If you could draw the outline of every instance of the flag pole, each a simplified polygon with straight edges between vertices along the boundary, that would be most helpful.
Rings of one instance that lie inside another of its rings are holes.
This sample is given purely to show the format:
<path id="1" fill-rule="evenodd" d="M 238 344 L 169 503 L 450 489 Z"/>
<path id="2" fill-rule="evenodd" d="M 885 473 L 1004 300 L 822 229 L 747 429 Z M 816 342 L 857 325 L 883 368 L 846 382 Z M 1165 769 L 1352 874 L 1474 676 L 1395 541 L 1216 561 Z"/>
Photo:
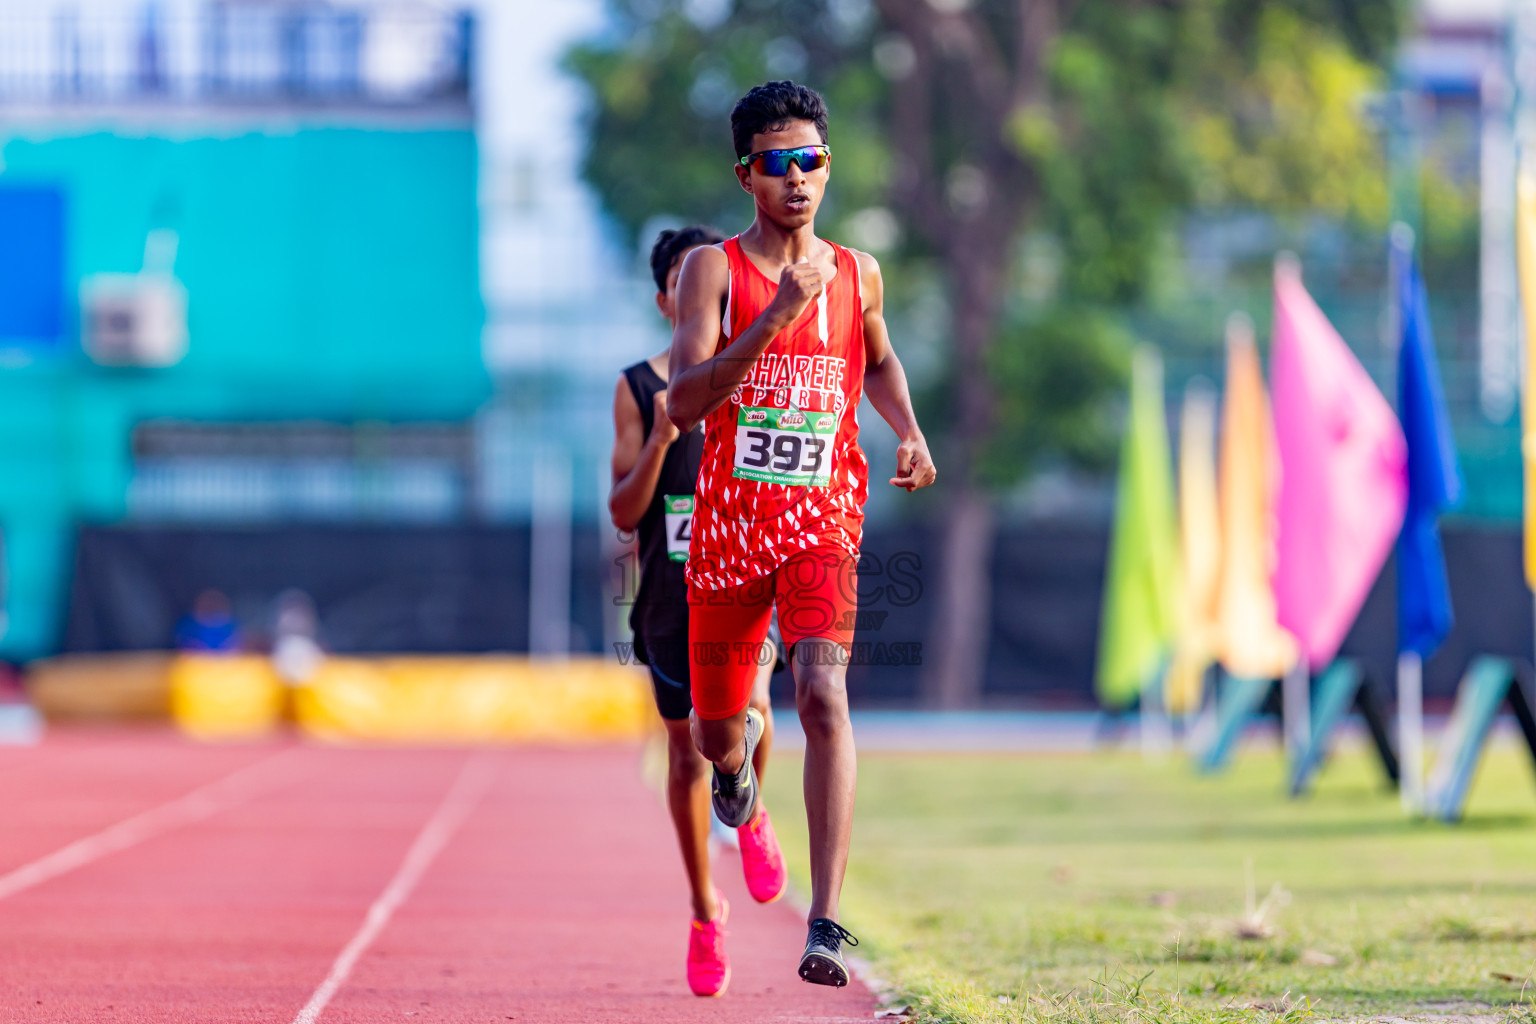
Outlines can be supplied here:
<path id="1" fill-rule="evenodd" d="M 1531 508 L 1532 440 L 1531 433 L 1536 421 L 1536 412 L 1530 403 L 1536 402 L 1533 386 L 1532 346 L 1536 341 L 1532 334 L 1531 304 L 1536 301 L 1529 288 L 1530 230 L 1528 218 L 1531 213 L 1526 199 L 1533 171 L 1525 151 L 1530 139 L 1522 138 L 1518 144 L 1516 167 L 1516 255 L 1518 290 L 1517 310 L 1524 314 L 1516 318 L 1519 413 L 1518 424 L 1521 438 L 1522 470 L 1525 477 L 1523 519 L 1523 550 L 1528 588 L 1532 590 L 1533 641 L 1536 641 L 1536 579 L 1533 575 L 1531 551 L 1533 546 L 1532 532 L 1536 527 L 1536 509 Z M 1533 664 L 1536 664 L 1536 644 L 1533 644 Z M 1527 120 L 1522 127 L 1530 128 Z"/>
<path id="2" fill-rule="evenodd" d="M 1285 751 L 1288 763 L 1294 765 L 1306 750 L 1310 740 L 1310 675 L 1305 652 L 1299 652 L 1295 662 L 1282 678 L 1282 712 Z"/>
<path id="3" fill-rule="evenodd" d="M 1424 808 L 1424 732 L 1422 686 L 1422 657 L 1414 650 L 1400 650 L 1397 662 L 1398 737 L 1400 749 L 1400 794 L 1402 809 L 1409 814 L 1421 814 Z M 1394 356 L 1402 344 L 1402 299 L 1398 292 L 1402 262 L 1411 258 L 1415 237 L 1411 227 L 1400 220 L 1390 228 L 1389 265 L 1388 340 Z"/>
<path id="4" fill-rule="evenodd" d="M 1282 715 L 1282 729 L 1285 753 L 1289 764 L 1294 765 L 1306 750 L 1310 740 L 1310 668 L 1307 651 L 1300 649 L 1294 664 L 1286 671 L 1281 681 Z M 1300 260 L 1294 252 L 1283 250 L 1276 254 L 1273 265 L 1278 273 L 1283 267 L 1300 275 Z"/>
<path id="5" fill-rule="evenodd" d="M 1398 725 L 1400 752 L 1400 791 L 1402 807 L 1407 814 L 1419 814 L 1424 811 L 1423 782 L 1424 743 L 1422 689 L 1422 660 L 1415 651 L 1403 651 L 1397 656 Z"/>
<path id="6" fill-rule="evenodd" d="M 1143 760 L 1157 762 L 1167 760 L 1173 745 L 1171 724 L 1165 695 L 1167 666 L 1166 662 L 1154 671 L 1140 693 L 1139 735 Z"/>

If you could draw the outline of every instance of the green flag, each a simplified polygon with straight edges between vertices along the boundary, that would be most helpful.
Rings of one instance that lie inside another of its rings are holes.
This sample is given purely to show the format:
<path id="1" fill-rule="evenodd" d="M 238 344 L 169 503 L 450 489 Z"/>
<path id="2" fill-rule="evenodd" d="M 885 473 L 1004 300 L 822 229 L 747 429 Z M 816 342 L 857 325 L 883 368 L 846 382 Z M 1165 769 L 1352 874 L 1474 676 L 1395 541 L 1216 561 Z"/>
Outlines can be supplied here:
<path id="1" fill-rule="evenodd" d="M 1097 689 L 1101 704 L 1112 709 L 1129 705 L 1157 673 L 1169 655 L 1178 631 L 1180 559 L 1171 465 L 1164 408 L 1162 362 L 1155 349 L 1140 345 L 1133 355 L 1130 412 L 1119 466 L 1114 518 L 1106 578 L 1097 667 Z"/>

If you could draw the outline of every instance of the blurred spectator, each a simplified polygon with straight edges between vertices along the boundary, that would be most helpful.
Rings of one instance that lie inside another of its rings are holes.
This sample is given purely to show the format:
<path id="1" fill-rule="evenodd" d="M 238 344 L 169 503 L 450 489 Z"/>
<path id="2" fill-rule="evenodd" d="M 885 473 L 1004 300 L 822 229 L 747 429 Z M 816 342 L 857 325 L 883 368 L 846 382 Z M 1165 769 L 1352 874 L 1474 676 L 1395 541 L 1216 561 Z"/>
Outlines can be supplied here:
<path id="1" fill-rule="evenodd" d="M 23 677 L 17 666 L 7 661 L 0 660 L 0 705 L 26 702 L 26 698 Z"/>
<path id="2" fill-rule="evenodd" d="M 303 590 L 289 589 L 280 594 L 276 600 L 271 655 L 275 672 L 290 686 L 302 685 L 314 675 L 324 660 L 324 652 L 317 639 L 318 627 L 316 610 L 312 599 Z"/>
<path id="3" fill-rule="evenodd" d="M 229 599 L 220 590 L 208 589 L 199 594 L 190 613 L 178 622 L 175 632 L 175 646 L 180 651 L 233 652 L 241 649 L 238 626 L 233 616 Z"/>
<path id="4" fill-rule="evenodd" d="M 0 745 L 31 744 L 38 742 L 42 737 L 44 729 L 44 719 L 31 704 L 22 673 L 14 664 L 0 660 Z"/>

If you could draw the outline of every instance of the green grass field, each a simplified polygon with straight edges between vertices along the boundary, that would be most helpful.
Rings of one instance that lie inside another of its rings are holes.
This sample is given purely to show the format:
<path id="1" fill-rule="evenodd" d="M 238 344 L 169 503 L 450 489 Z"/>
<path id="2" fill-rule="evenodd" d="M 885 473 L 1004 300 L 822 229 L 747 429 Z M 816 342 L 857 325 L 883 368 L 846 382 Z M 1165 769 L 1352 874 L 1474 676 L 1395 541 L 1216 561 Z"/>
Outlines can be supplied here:
<path id="1" fill-rule="evenodd" d="M 1280 756 L 1249 749 L 1223 777 L 1197 777 L 1181 758 L 1150 766 L 1134 753 L 1046 756 L 862 756 L 855 838 L 843 906 L 843 921 L 865 940 L 857 950 L 920 1021 L 1216 1021 L 1258 1017 L 1484 1014 L 1530 1016 L 1536 961 L 1536 781 L 1526 755 L 1503 745 L 1490 753 L 1477 779 L 1465 823 L 1452 827 L 1407 820 L 1365 752 L 1343 754 L 1326 767 L 1312 796 L 1294 802 L 1283 796 Z M 809 891 L 797 759 L 777 757 L 766 790 L 797 887 Z M 1248 917 L 1249 876 L 1257 915 Z"/>

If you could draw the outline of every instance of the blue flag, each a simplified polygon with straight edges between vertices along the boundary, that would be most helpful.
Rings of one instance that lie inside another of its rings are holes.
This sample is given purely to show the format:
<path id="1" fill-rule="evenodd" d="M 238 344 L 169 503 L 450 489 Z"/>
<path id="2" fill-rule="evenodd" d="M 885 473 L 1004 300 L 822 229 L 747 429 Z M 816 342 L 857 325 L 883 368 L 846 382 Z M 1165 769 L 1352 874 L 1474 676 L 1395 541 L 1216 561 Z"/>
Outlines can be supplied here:
<path id="1" fill-rule="evenodd" d="M 1453 618 L 1444 558 L 1438 528 L 1438 514 L 1460 501 L 1461 481 L 1431 331 L 1425 287 L 1412 251 L 1398 246 L 1395 289 L 1400 333 L 1398 376 L 1399 398 L 1398 409 L 1408 448 L 1408 504 L 1397 547 L 1398 619 L 1398 649 L 1427 657 L 1437 649 L 1451 628 Z"/>

